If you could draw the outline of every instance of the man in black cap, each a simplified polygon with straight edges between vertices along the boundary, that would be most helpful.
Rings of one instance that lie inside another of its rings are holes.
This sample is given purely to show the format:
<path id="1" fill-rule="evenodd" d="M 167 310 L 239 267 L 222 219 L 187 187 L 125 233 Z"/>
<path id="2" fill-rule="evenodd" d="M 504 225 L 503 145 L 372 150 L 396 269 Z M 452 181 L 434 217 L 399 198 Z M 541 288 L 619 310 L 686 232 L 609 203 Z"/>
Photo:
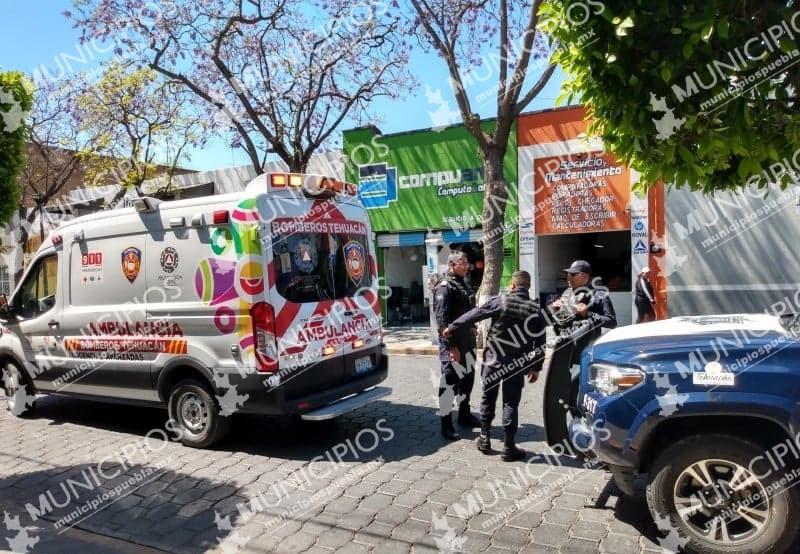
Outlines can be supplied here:
<path id="1" fill-rule="evenodd" d="M 591 266 L 586 260 L 576 260 L 565 270 L 569 287 L 564 291 L 559 299 L 552 303 L 549 307 L 555 319 L 556 332 L 559 336 L 570 335 L 578 329 L 585 329 L 592 339 L 599 337 L 601 328 L 613 328 L 617 326 L 616 314 L 607 289 L 603 288 L 596 288 L 591 281 Z"/>
<path id="2" fill-rule="evenodd" d="M 586 260 L 576 260 L 565 270 L 569 287 L 562 293 L 561 297 L 548 306 L 553 319 L 555 333 L 557 337 L 548 370 L 544 414 L 546 429 L 560 430 L 552 436 L 548 432 L 548 443 L 559 442 L 568 439 L 566 414 L 577 415 L 577 403 L 580 355 L 585 348 L 600 336 L 603 328 L 613 328 L 617 326 L 616 314 L 607 289 L 603 287 L 597 287 L 591 280 L 591 265 Z"/>
<path id="3" fill-rule="evenodd" d="M 499 391 L 502 386 L 503 402 L 502 421 L 505 433 L 504 447 L 501 458 L 505 461 L 512 461 L 524 458 L 526 453 L 515 446 L 515 436 L 518 426 L 518 409 L 526 373 L 530 382 L 536 381 L 544 361 L 545 319 L 537 300 L 530 299 L 529 291 L 531 279 L 527 271 L 518 271 L 513 274 L 508 295 L 491 296 L 484 304 L 471 310 L 458 318 L 443 331 L 443 336 L 448 337 L 477 322 L 488 318 L 492 319 L 483 355 L 482 373 L 483 389 L 480 411 L 481 434 L 478 440 L 478 449 L 485 453 L 491 452 L 490 431 Z"/>
<path id="4" fill-rule="evenodd" d="M 458 424 L 467 427 L 477 427 L 480 422 L 471 412 L 469 403 L 474 381 L 474 369 L 476 341 L 476 329 L 474 325 L 466 325 L 448 337 L 441 334 L 447 325 L 474 307 L 474 293 L 465 278 L 470 268 L 466 254 L 456 251 L 448 256 L 448 273 L 436 286 L 433 293 L 433 306 L 439 332 L 439 356 L 441 364 L 441 378 L 438 390 L 442 436 L 450 441 L 460 438 L 453 426 L 451 414 L 455 398 L 459 400 Z"/>

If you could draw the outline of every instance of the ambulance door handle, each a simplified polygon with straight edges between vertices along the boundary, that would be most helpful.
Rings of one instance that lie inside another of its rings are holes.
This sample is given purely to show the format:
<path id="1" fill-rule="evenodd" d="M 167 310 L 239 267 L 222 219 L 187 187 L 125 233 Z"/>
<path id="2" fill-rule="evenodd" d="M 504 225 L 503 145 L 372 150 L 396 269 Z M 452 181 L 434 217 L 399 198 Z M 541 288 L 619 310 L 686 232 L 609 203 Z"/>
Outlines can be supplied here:
<path id="1" fill-rule="evenodd" d="M 353 316 L 354 314 L 354 312 L 352 311 L 344 311 L 344 315 L 347 316 Z"/>
<path id="2" fill-rule="evenodd" d="M 48 322 L 48 326 L 52 329 L 54 329 L 59 327 L 59 322 L 53 319 Z"/>

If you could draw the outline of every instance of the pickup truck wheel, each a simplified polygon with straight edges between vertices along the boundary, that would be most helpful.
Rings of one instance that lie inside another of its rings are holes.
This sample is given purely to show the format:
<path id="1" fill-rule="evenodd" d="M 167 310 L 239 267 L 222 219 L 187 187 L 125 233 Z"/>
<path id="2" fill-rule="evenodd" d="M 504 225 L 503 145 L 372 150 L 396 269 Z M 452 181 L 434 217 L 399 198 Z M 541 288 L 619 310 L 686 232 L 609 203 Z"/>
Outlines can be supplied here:
<path id="1" fill-rule="evenodd" d="M 11 362 L 7 362 L 2 368 L 2 377 L 3 387 L 8 409 L 14 416 L 20 417 L 31 414 L 35 400 L 35 393 L 26 374 L 17 367 L 17 365 Z"/>
<path id="2" fill-rule="evenodd" d="M 168 403 L 168 410 L 170 419 L 173 423 L 173 429 L 178 435 L 178 439 L 186 446 L 197 448 L 206 448 L 221 440 L 228 432 L 230 428 L 230 419 L 222 416 L 215 398 L 200 380 L 188 379 L 179 382 L 172 388 Z"/>
<path id="3" fill-rule="evenodd" d="M 669 534 L 661 543 L 666 548 L 706 554 L 751 553 L 780 553 L 789 551 L 800 526 L 800 503 L 792 481 L 781 487 L 778 482 L 793 471 L 793 466 L 777 470 L 766 460 L 764 447 L 740 437 L 722 434 L 705 434 L 681 440 L 663 451 L 654 462 L 649 472 L 646 493 L 649 508 L 660 530 Z"/>

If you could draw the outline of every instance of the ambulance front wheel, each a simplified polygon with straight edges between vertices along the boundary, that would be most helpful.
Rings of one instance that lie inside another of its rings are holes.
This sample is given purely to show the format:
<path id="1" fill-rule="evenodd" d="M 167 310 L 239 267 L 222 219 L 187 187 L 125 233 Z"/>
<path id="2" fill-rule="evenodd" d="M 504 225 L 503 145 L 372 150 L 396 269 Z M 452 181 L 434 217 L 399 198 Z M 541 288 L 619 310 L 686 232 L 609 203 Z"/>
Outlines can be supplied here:
<path id="1" fill-rule="evenodd" d="M 7 362 L 2 367 L 2 382 L 8 410 L 13 416 L 21 417 L 31 414 L 35 400 L 35 395 L 34 390 L 26 373 L 15 364 L 11 362 Z"/>
<path id="2" fill-rule="evenodd" d="M 230 416 L 226 417 L 222 415 L 215 397 L 205 385 L 196 379 L 187 379 L 179 382 L 172 388 L 169 399 L 168 408 L 172 431 L 176 433 L 178 438 L 184 445 L 195 448 L 206 448 L 221 440 L 230 430 Z"/>

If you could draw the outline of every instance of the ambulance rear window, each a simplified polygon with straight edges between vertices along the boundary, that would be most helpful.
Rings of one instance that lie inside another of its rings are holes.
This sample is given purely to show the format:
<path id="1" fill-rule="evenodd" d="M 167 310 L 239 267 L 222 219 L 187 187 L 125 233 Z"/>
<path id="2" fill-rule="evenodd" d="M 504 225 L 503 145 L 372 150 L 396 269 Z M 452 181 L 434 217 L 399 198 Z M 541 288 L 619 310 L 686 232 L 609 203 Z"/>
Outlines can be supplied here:
<path id="1" fill-rule="evenodd" d="M 315 302 L 355 296 L 368 289 L 371 283 L 368 243 L 365 234 L 331 234 L 300 232 L 273 234 L 273 256 L 278 292 L 289 301 L 300 303 Z"/>

